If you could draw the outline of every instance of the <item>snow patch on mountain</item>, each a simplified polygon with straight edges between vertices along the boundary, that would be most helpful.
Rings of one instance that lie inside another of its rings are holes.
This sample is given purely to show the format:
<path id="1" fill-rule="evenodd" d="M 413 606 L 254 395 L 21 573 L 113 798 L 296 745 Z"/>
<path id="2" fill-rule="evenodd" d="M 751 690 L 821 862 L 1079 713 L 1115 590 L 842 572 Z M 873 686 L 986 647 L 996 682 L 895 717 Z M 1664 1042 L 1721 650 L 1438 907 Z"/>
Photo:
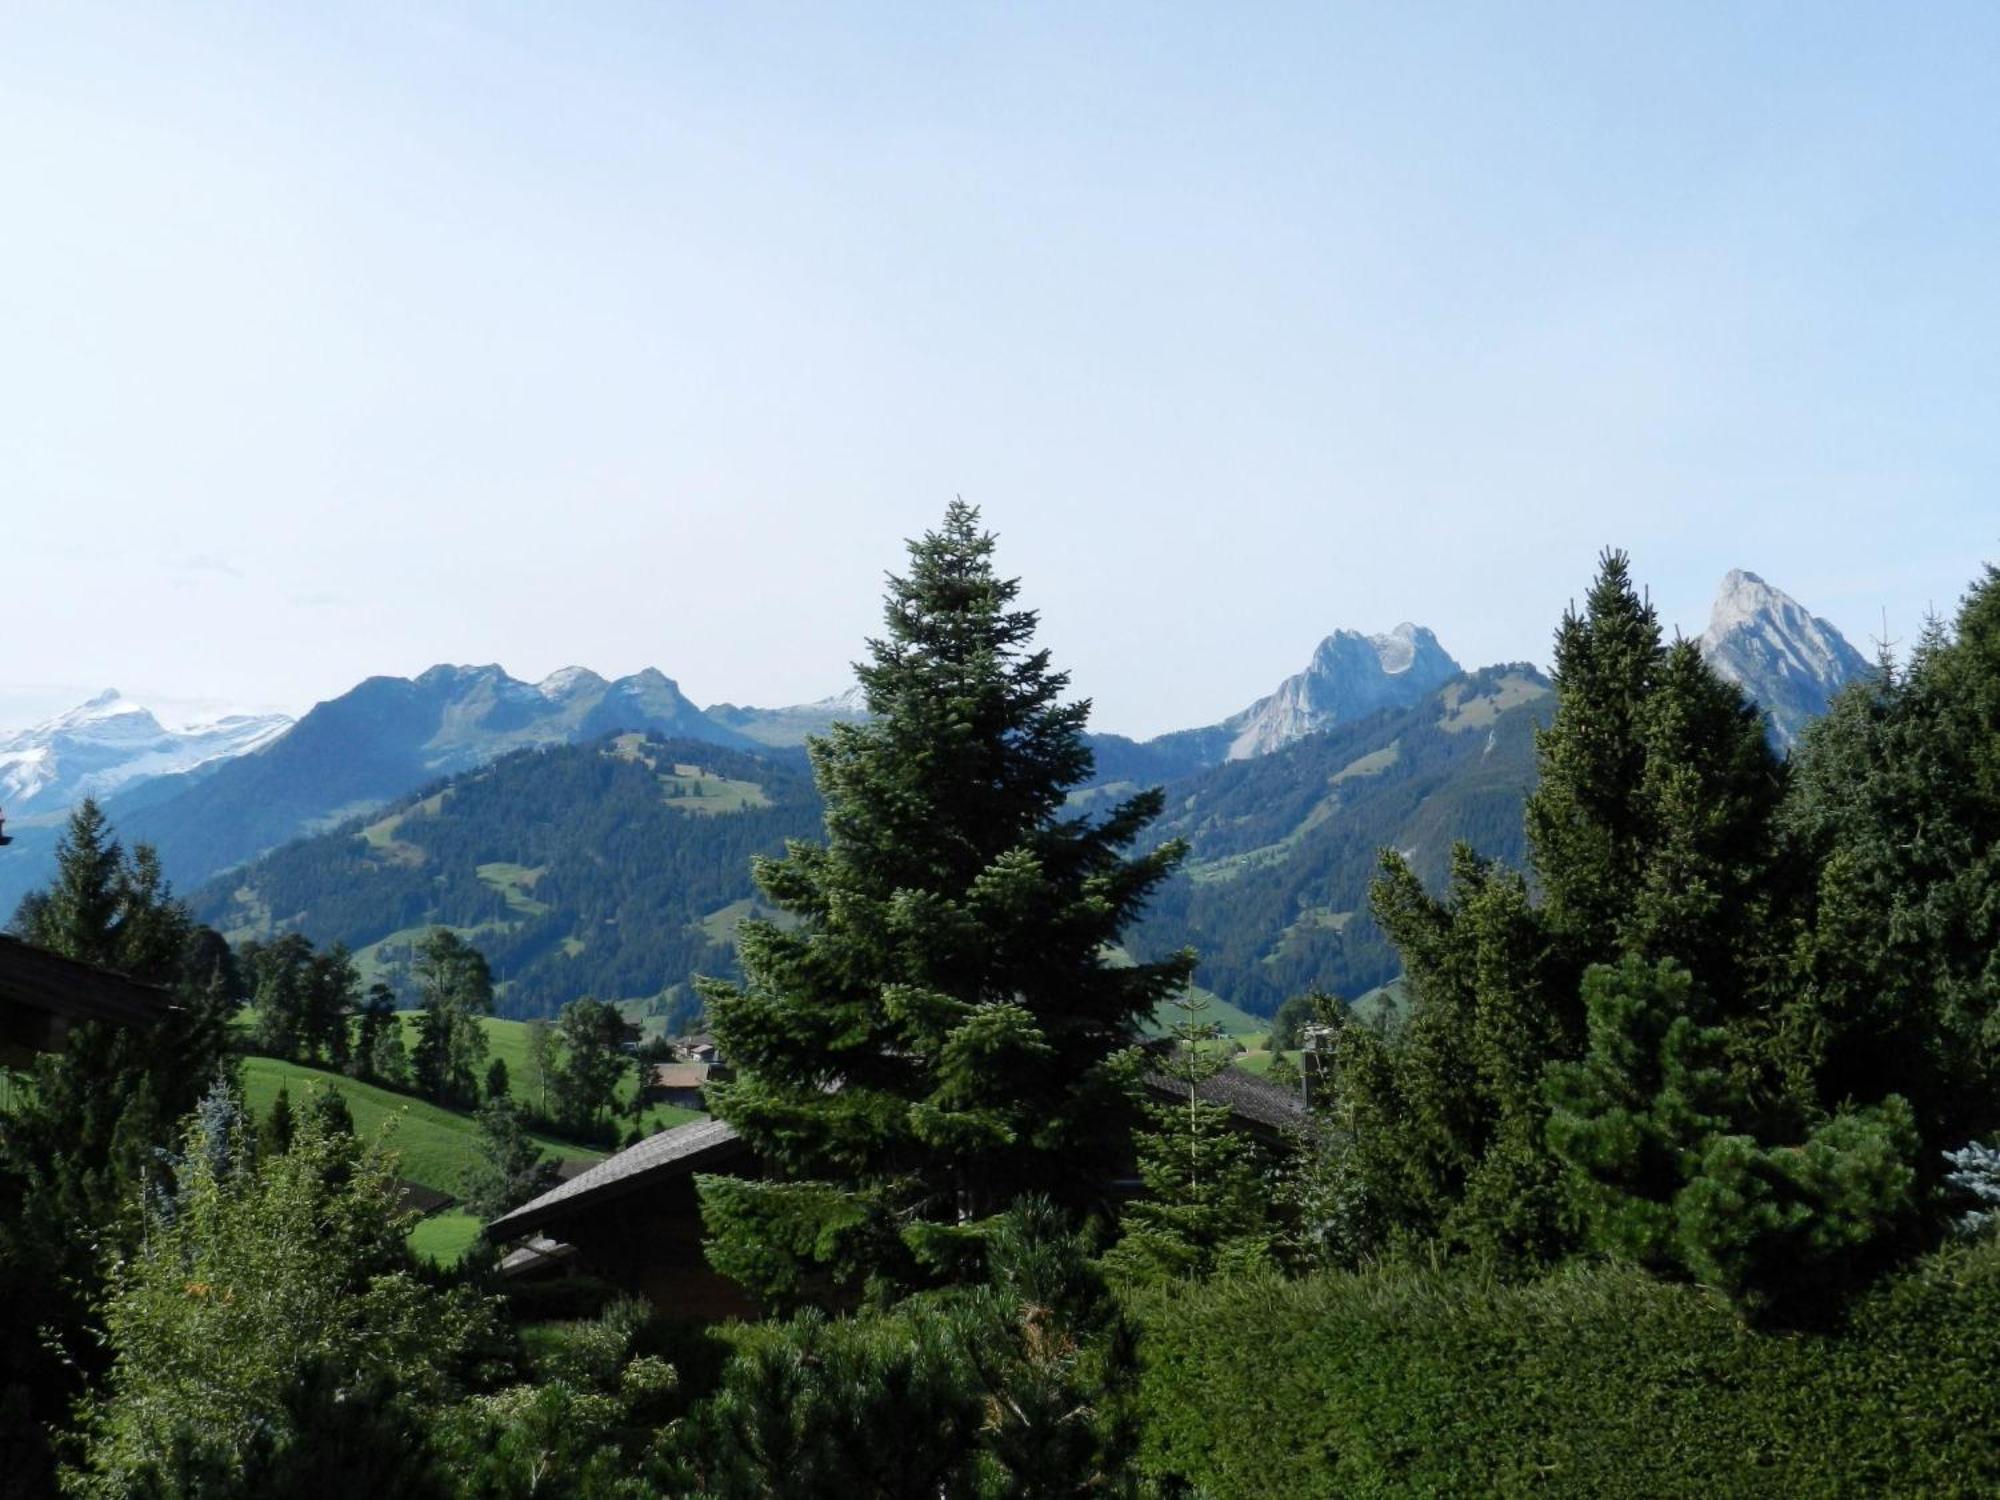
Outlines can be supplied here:
<path id="1" fill-rule="evenodd" d="M 152 778 L 187 771 L 260 748 L 291 727 L 292 720 L 283 714 L 233 715 L 169 729 L 148 709 L 109 688 L 90 700 L 31 728 L 0 737 L 0 801 L 14 817 L 55 816 L 87 796 L 97 798 Z"/>

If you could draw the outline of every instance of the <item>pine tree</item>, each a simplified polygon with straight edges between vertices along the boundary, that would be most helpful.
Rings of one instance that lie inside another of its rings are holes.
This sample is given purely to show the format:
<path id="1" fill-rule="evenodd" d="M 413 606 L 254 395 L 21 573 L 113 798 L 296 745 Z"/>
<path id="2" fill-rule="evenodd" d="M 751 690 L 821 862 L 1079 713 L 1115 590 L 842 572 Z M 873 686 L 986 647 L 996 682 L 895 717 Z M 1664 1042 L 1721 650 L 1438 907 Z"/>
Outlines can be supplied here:
<path id="1" fill-rule="evenodd" d="M 353 1052 L 353 1069 L 357 1075 L 366 1078 L 385 1078 L 385 1044 L 401 1029 L 396 1018 L 394 993 L 385 983 L 378 981 L 371 985 L 363 1002 Z M 400 1036 L 394 1036 L 397 1042 L 400 1050 Z"/>
<path id="2" fill-rule="evenodd" d="M 296 1131 L 296 1124 L 287 1089 L 281 1084 L 261 1131 L 261 1146 L 267 1154 L 281 1154 L 289 1150 Z"/>
<path id="3" fill-rule="evenodd" d="M 601 1117 L 614 1108 L 618 1084 L 631 1068 L 622 1050 L 632 1030 L 615 1007 L 595 1000 L 581 999 L 564 1006 L 554 1029 L 555 1051 L 548 1069 L 547 1086 L 553 1101 L 554 1117 L 571 1129 L 585 1133 L 595 1130 Z"/>
<path id="4" fill-rule="evenodd" d="M 1063 702 L 1068 681 L 1033 644 L 1035 613 L 1015 607 L 1019 585 L 994 573 L 993 544 L 971 507 L 955 502 L 940 529 L 911 544 L 908 574 L 890 579 L 885 632 L 857 670 L 873 718 L 835 725 L 809 748 L 825 807 L 826 844 L 796 844 L 754 870 L 768 901 L 799 919 L 795 930 L 749 921 L 738 937 L 746 983 L 703 985 L 714 1029 L 738 1076 L 710 1089 L 711 1106 L 756 1148 L 771 1176 L 701 1181 L 713 1263 L 762 1295 L 789 1300 L 826 1281 L 851 1285 L 871 1276 L 885 1289 L 977 1273 L 976 1240 L 985 1221 L 1031 1189 L 1074 1207 L 1093 1198 L 1105 1179 L 1125 1108 L 1113 1061 L 1160 1002 L 1186 982 L 1190 958 L 1120 968 L 1109 948 L 1184 852 L 1173 842 L 1133 858 L 1125 852 L 1162 806 L 1158 791 L 1138 794 L 1099 819 L 1065 813 L 1066 794 L 1090 772 L 1086 702 Z"/>
<path id="5" fill-rule="evenodd" d="M 1106 1265 L 1125 1280 L 1147 1282 L 1246 1270 L 1269 1261 L 1273 1241 L 1269 1228 L 1270 1195 L 1257 1145 L 1233 1126 L 1229 1109 L 1201 1098 L 1201 1085 L 1233 1066 L 1218 1027 L 1204 1019 L 1208 1000 L 1191 992 L 1172 1001 L 1175 1014 L 1169 1050 L 1145 1064 L 1173 1083 L 1177 1097 L 1171 1102 L 1148 1102 L 1144 1108 L 1151 1127 L 1137 1135 L 1138 1169 L 1143 1191 L 1122 1213 L 1122 1238 L 1106 1256 Z"/>
<path id="6" fill-rule="evenodd" d="M 1988 567 L 1963 600 L 1952 629 L 1930 620 L 1900 671 L 1886 664 L 1873 681 L 1851 687 L 1804 736 L 1784 823 L 1818 872 L 1809 924 L 1797 952 L 1801 998 L 1787 1019 L 1788 1056 L 1823 1108 L 1898 1092 L 1918 1108 L 1927 1177 L 1936 1178 L 1941 1151 L 2000 1128 L 2000 851 L 2000 600 L 2000 571 Z"/>
<path id="7" fill-rule="evenodd" d="M 1388 853 L 1371 901 L 1378 922 L 1402 955 L 1411 1003 L 1407 1025 L 1393 1041 L 1359 1034 L 1337 1048 L 1339 1084 L 1365 1135 L 1336 1142 L 1353 1194 L 1373 1205 L 1355 1221 L 1397 1226 L 1400 1235 L 1470 1252 L 1501 1266 L 1534 1267 L 1573 1248 L 1578 1230 L 1562 1163 L 1546 1143 L 1545 1070 L 1578 1059 L 1587 1041 L 1583 977 L 1590 966 L 1631 956 L 1688 967 L 1727 1038 L 1739 1089 L 1784 1124 L 1770 1021 L 1782 999 L 1794 889 L 1776 821 L 1787 783 L 1754 708 L 1685 641 L 1663 644 L 1655 612 L 1634 588 L 1624 553 L 1606 551 L 1582 611 L 1567 610 L 1556 635 L 1556 716 L 1537 738 L 1540 780 L 1525 809 L 1534 885 L 1458 849 L 1446 899 L 1430 896 L 1402 856 Z"/>

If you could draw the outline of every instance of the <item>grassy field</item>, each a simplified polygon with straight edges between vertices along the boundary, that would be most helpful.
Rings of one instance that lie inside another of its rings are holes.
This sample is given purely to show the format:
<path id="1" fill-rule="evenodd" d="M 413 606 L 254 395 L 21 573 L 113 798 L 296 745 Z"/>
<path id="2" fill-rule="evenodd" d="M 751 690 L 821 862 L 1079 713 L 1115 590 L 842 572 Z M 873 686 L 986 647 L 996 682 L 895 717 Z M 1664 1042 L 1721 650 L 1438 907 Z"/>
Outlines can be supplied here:
<path id="1" fill-rule="evenodd" d="M 409 1236 L 409 1244 L 414 1252 L 438 1264 L 449 1266 L 457 1263 L 476 1240 L 481 1227 L 480 1221 L 472 1214 L 454 1211 L 435 1215 L 419 1222 Z"/>
<path id="2" fill-rule="evenodd" d="M 494 1058 L 506 1062 L 511 1094 L 525 1104 L 539 1109 L 543 1101 L 533 1095 L 529 1062 L 529 1022 L 489 1017 L 480 1022 L 487 1036 L 489 1065 Z M 701 1118 L 699 1112 L 671 1105 L 657 1104 L 650 1107 L 639 1119 L 644 1130 L 649 1133 Z M 620 1078 L 616 1100 L 621 1108 L 628 1107 L 639 1090 L 636 1068 Z M 406 1048 L 415 1046 L 416 1012 L 402 1012 Z"/>
<path id="3" fill-rule="evenodd" d="M 386 1135 L 389 1148 L 398 1156 L 400 1176 L 456 1197 L 463 1194 L 468 1171 L 476 1157 L 476 1127 L 471 1117 L 425 1101 L 323 1071 L 265 1057 L 248 1057 L 242 1063 L 246 1103 L 259 1121 L 267 1114 L 281 1086 L 287 1089 L 295 1110 L 314 1087 L 332 1087 L 344 1095 L 358 1132 L 366 1139 Z M 605 1153 L 538 1134 L 534 1139 L 547 1154 L 563 1160 L 595 1161 Z"/>

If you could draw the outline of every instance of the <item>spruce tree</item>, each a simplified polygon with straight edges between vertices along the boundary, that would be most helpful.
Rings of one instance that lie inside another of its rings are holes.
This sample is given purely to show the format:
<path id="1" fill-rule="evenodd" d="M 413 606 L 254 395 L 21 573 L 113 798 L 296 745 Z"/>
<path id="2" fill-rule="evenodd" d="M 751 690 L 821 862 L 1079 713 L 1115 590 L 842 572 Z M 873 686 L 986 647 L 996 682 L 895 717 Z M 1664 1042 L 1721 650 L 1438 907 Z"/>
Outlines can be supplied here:
<path id="1" fill-rule="evenodd" d="M 1192 958 L 1121 967 L 1111 945 L 1184 853 L 1174 842 L 1135 856 L 1127 851 L 1163 805 L 1158 790 L 1137 794 L 1099 818 L 1067 813 L 1066 794 L 1090 774 L 1086 701 L 1064 702 L 1068 680 L 1033 643 L 1037 616 L 1016 606 L 1019 583 L 999 576 L 976 510 L 954 502 L 938 530 L 911 544 L 908 572 L 890 579 L 883 634 L 857 669 L 871 719 L 835 725 L 809 748 L 825 810 L 825 844 L 791 843 L 784 858 L 759 860 L 754 873 L 769 902 L 798 919 L 793 929 L 752 921 L 739 934 L 745 984 L 703 983 L 712 1024 L 737 1076 L 709 1088 L 710 1105 L 757 1149 L 769 1176 L 701 1180 L 711 1261 L 754 1291 L 779 1301 L 872 1278 L 884 1290 L 978 1274 L 981 1227 L 1027 1191 L 1044 1192 L 1071 1209 L 1093 1201 L 1108 1176 L 1125 1111 L 1115 1060 L 1161 1001 L 1185 984 Z"/>
<path id="2" fill-rule="evenodd" d="M 1207 999 L 1191 993 L 1172 1002 L 1175 1013 L 1169 1050 L 1144 1064 L 1172 1083 L 1175 1098 L 1145 1104 L 1149 1127 L 1137 1136 L 1138 1168 L 1143 1191 L 1121 1214 L 1122 1238 L 1105 1257 L 1107 1266 L 1122 1278 L 1138 1283 L 1206 1276 L 1222 1269 L 1239 1273 L 1270 1262 L 1273 1237 L 1269 1228 L 1270 1194 L 1258 1145 L 1233 1126 L 1229 1108 L 1202 1098 L 1201 1085 L 1234 1066 L 1218 1028 L 1204 1019 Z"/>
<path id="3" fill-rule="evenodd" d="M 74 810 L 56 850 L 57 874 L 48 890 L 29 896 L 15 919 L 15 930 L 30 943 L 100 967 L 116 967 L 119 954 L 120 885 L 125 856 L 96 801 L 86 797 Z"/>
<path id="4" fill-rule="evenodd" d="M 1582 611 L 1567 609 L 1556 633 L 1554 675 L 1558 704 L 1554 723 L 1537 734 L 1538 784 L 1527 805 L 1526 822 L 1535 868 L 1543 883 L 1543 910 L 1551 927 L 1577 949 L 1599 959 L 1615 953 L 1624 916 L 1642 875 L 1649 822 L 1643 800 L 1646 759 L 1645 707 L 1658 680 L 1664 655 L 1656 613 L 1633 587 L 1626 553 L 1606 550 Z"/>

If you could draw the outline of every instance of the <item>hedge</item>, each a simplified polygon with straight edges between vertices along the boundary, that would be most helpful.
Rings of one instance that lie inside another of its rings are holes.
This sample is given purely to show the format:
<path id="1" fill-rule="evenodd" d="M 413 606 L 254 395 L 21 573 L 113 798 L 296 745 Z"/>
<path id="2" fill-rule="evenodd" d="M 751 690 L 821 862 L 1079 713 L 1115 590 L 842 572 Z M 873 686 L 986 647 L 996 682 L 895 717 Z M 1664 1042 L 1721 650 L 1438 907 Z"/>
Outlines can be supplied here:
<path id="1" fill-rule="evenodd" d="M 1213 1499 L 1406 1495 L 1689 1496 L 1967 1496 L 2000 1494 L 2000 1245 L 1943 1250 L 1858 1300 L 1839 1329 L 1813 1333 L 1753 1332 L 1712 1294 L 1611 1265 L 1574 1266 L 1533 1285 L 1503 1285 L 1463 1274 L 1381 1271 L 1292 1281 L 1262 1278 L 1179 1288 L 1141 1304 L 1145 1465 L 1172 1493 L 1176 1478 Z"/>

